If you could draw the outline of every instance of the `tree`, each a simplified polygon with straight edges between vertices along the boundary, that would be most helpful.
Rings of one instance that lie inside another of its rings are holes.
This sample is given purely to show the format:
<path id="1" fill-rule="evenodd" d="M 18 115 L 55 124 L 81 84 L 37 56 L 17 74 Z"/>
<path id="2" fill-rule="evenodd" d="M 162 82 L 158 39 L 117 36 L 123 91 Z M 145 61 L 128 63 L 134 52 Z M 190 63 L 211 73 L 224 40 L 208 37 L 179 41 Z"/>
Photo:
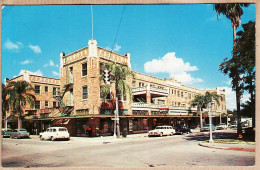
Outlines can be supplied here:
<path id="1" fill-rule="evenodd" d="M 226 57 L 224 60 L 220 65 L 220 70 L 225 73 L 223 74 L 228 74 L 229 76 L 232 80 L 232 87 L 236 92 L 237 113 L 238 122 L 238 126 L 237 131 L 238 137 L 242 137 L 241 117 L 240 112 L 240 100 L 243 88 L 243 83 L 240 75 L 241 71 L 240 69 L 239 71 L 239 64 L 237 60 L 236 55 L 235 56 L 233 52 L 233 57 L 229 60 L 228 61 Z M 231 4 L 215 4 L 214 7 L 218 15 L 222 14 L 226 16 L 227 18 L 231 20 L 231 25 L 233 29 L 233 49 L 235 48 L 236 44 L 236 30 L 237 28 L 240 24 L 243 13 L 242 7 L 248 7 L 249 5 L 250 4 L 233 3 Z"/>
<path id="2" fill-rule="evenodd" d="M 8 94 L 9 91 L 6 86 L 2 83 L 2 112 L 4 119 L 4 127 L 7 128 L 7 120 L 6 113 L 9 109 Z"/>
<path id="3" fill-rule="evenodd" d="M 196 95 L 195 97 L 191 102 L 191 103 L 193 106 L 197 106 L 200 116 L 200 127 L 202 128 L 203 127 L 202 116 L 201 110 L 202 108 L 205 104 L 205 97 L 201 95 Z"/>
<path id="4" fill-rule="evenodd" d="M 236 45 L 233 51 L 234 54 L 238 60 L 240 64 L 239 67 L 241 67 L 242 74 L 242 78 L 244 82 L 244 90 L 248 91 L 250 95 L 250 102 L 247 103 L 247 106 L 251 108 L 250 111 L 253 121 L 253 127 L 255 127 L 255 22 L 250 21 L 246 24 L 242 24 L 243 30 L 242 30 L 237 33 L 238 37 L 236 40 Z"/>
<path id="5" fill-rule="evenodd" d="M 29 92 L 35 91 L 34 90 L 34 89 L 28 82 L 24 81 L 18 81 L 16 82 L 10 82 L 8 85 L 9 88 L 10 86 L 9 100 L 11 103 L 10 108 L 18 117 L 18 129 L 22 128 L 21 127 L 21 121 L 20 119 L 23 113 L 22 106 L 26 106 L 24 105 L 29 104 L 30 107 L 33 107 L 35 102 L 35 96 Z"/>
<path id="6" fill-rule="evenodd" d="M 119 118 L 118 115 L 119 115 L 118 104 L 118 98 L 123 98 L 125 94 L 126 95 L 128 94 L 130 102 L 132 99 L 132 94 L 131 87 L 127 84 L 126 79 L 127 81 L 127 77 L 133 77 L 134 75 L 134 74 L 130 69 L 129 67 L 122 65 L 121 65 L 114 63 L 107 63 L 105 64 L 104 64 L 102 69 L 104 70 L 106 69 L 110 71 L 110 82 L 115 84 L 115 89 L 116 107 L 116 112 L 117 118 Z M 110 93 L 110 87 L 108 84 L 104 86 L 102 86 L 101 91 L 101 97 L 105 100 L 106 100 L 106 96 Z M 116 121 L 117 136 L 118 138 L 120 137 L 119 120 Z M 101 79 L 103 80 L 103 75 L 101 75 Z"/>

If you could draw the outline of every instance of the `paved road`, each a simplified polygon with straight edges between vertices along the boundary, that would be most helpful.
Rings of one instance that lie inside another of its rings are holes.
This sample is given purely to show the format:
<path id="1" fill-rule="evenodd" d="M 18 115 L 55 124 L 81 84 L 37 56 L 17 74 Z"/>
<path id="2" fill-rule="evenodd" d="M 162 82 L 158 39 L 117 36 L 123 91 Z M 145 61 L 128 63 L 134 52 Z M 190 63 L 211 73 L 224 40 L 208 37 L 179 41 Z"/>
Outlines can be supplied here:
<path id="1" fill-rule="evenodd" d="M 127 139 L 115 140 L 110 140 L 110 142 L 106 142 L 106 139 L 92 140 L 93 141 L 73 138 L 71 141 L 41 141 L 35 138 L 29 139 L 12 139 L 6 138 L 2 140 L 2 166 L 7 167 L 161 167 L 184 166 L 251 166 L 255 164 L 255 152 L 250 152 L 223 150 L 202 147 L 198 145 L 198 141 L 200 141 L 208 139 L 208 133 L 193 133 L 186 135 L 177 135 L 158 138 L 139 137 L 131 140 Z M 229 133 L 214 133 L 214 137 L 229 135 Z"/>

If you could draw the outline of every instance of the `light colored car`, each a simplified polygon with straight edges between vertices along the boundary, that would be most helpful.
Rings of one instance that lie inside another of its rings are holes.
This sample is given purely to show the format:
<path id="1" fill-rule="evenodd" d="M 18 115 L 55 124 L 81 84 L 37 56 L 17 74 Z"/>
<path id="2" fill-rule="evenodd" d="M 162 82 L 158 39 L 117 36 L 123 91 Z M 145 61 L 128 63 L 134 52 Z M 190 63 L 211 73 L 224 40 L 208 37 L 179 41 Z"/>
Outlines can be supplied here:
<path id="1" fill-rule="evenodd" d="M 217 125 L 216 128 L 217 130 L 221 130 L 229 128 L 228 127 L 225 123 L 221 123 Z"/>
<path id="2" fill-rule="evenodd" d="M 162 126 L 158 126 L 153 130 L 149 131 L 148 134 L 149 138 L 151 136 L 159 136 L 161 137 L 165 135 L 171 135 L 175 134 L 175 129 L 172 128 L 172 126 L 164 125 Z"/>
<path id="3" fill-rule="evenodd" d="M 237 128 L 237 122 L 232 122 L 230 128 Z"/>
<path id="4" fill-rule="evenodd" d="M 23 128 L 19 129 L 15 129 L 10 133 L 10 137 L 11 139 L 18 138 L 16 139 L 21 138 L 29 138 L 30 134 L 26 129 L 21 129 Z"/>
<path id="5" fill-rule="evenodd" d="M 54 140 L 61 139 L 65 139 L 70 140 L 70 135 L 67 129 L 68 128 L 62 127 L 52 127 L 48 128 L 45 132 L 40 133 L 40 140 L 44 140 L 46 139 L 54 141 Z"/>

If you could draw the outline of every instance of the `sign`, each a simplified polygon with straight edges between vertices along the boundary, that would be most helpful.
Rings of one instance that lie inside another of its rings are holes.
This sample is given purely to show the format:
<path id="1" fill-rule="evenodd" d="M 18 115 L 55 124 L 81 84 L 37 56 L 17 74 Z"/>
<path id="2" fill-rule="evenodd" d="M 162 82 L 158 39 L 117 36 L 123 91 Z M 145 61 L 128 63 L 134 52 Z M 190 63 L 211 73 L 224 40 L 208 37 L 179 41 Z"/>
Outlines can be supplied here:
<path id="1" fill-rule="evenodd" d="M 111 120 L 119 120 L 119 118 L 111 118 Z"/>
<path id="2" fill-rule="evenodd" d="M 168 113 L 169 109 L 167 108 L 159 108 L 159 112 L 162 113 L 164 112 L 165 114 L 165 112 Z"/>

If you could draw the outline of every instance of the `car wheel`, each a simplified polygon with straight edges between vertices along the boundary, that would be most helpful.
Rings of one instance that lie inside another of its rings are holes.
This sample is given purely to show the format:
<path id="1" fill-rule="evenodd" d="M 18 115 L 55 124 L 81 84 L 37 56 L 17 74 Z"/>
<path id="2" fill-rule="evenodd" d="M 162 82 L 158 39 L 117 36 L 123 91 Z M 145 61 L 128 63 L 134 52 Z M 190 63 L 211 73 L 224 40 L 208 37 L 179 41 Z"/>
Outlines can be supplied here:
<path id="1" fill-rule="evenodd" d="M 40 140 L 44 140 L 45 139 L 41 136 L 40 135 Z"/>
<path id="2" fill-rule="evenodd" d="M 191 132 L 187 131 L 187 135 L 188 134 Z"/>
<path id="3" fill-rule="evenodd" d="M 164 136 L 163 135 L 163 133 L 160 133 L 160 137 Z"/>
<path id="4" fill-rule="evenodd" d="M 52 136 L 51 139 L 53 141 L 56 139 Z"/>
<path id="5" fill-rule="evenodd" d="M 170 136 L 173 136 L 173 132 L 171 132 Z"/>
<path id="6" fill-rule="evenodd" d="M 181 136 L 183 133 L 184 132 L 180 132 Z"/>

